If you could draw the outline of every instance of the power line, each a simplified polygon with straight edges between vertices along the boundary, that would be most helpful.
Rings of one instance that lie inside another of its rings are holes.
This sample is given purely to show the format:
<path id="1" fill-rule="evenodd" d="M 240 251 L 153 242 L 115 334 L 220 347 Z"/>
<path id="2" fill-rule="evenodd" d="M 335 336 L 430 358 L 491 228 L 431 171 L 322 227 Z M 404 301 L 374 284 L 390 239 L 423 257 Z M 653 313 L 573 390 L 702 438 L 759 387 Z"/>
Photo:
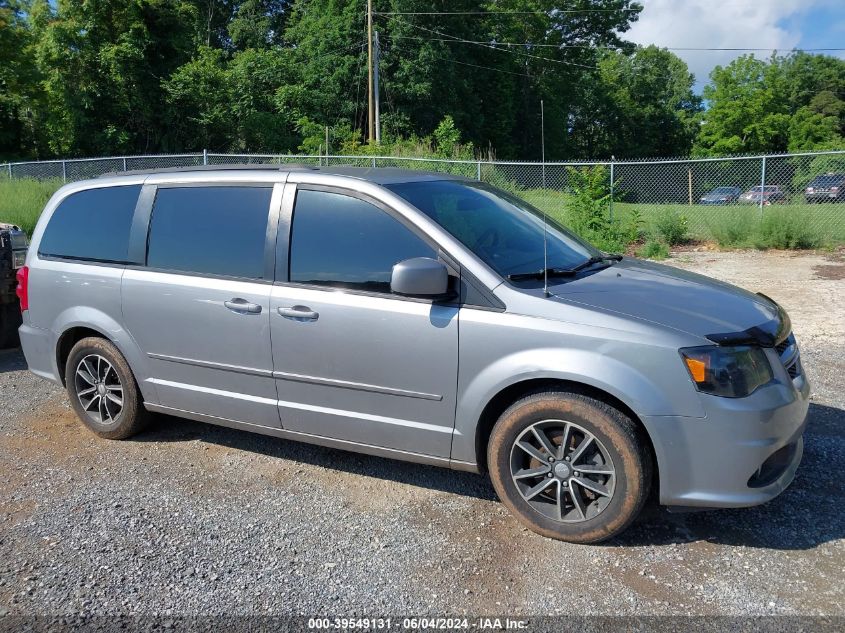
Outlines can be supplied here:
<path id="1" fill-rule="evenodd" d="M 531 75 L 488 66 L 465 62 L 451 58 L 447 58 L 432 56 L 426 58 L 429 59 L 462 65 L 475 68 L 488 70 L 494 72 L 523 77 L 531 79 L 536 78 Z"/>
<path id="2" fill-rule="evenodd" d="M 470 40 L 413 24 L 404 20 L 400 20 L 401 23 L 416 29 L 424 31 L 447 38 L 451 41 L 475 45 L 498 51 L 517 55 L 528 58 L 571 66 L 575 66 L 592 70 L 596 70 L 595 66 L 578 63 L 539 56 L 514 50 L 499 48 L 495 45 L 490 43 Z"/>
<path id="3" fill-rule="evenodd" d="M 624 8 L 620 9 L 572 9 L 568 10 L 554 9 L 547 11 L 541 11 L 537 10 L 531 11 L 454 11 L 404 12 L 398 11 L 384 12 L 375 12 L 376 15 L 395 16 L 473 16 L 500 15 L 541 15 L 549 17 L 559 14 L 602 13 L 617 12 L 640 12 L 641 8 Z"/>
<path id="4" fill-rule="evenodd" d="M 525 43 L 502 42 L 494 40 L 486 41 L 471 40 L 459 41 L 452 38 L 423 38 L 411 36 L 391 35 L 392 38 L 403 39 L 414 39 L 428 41 L 442 41 L 458 43 L 468 43 L 478 45 L 487 45 L 507 47 L 565 49 L 606 50 L 620 51 L 623 47 L 613 46 L 571 44 Z M 700 52 L 711 51 L 724 51 L 753 52 L 757 51 L 770 52 L 782 50 L 786 53 L 786 49 L 776 48 L 723 48 L 669 47 L 654 45 L 664 50 L 675 51 L 696 51 Z M 787 52 L 819 52 L 828 51 L 832 52 L 845 51 L 845 48 L 791 48 Z"/>

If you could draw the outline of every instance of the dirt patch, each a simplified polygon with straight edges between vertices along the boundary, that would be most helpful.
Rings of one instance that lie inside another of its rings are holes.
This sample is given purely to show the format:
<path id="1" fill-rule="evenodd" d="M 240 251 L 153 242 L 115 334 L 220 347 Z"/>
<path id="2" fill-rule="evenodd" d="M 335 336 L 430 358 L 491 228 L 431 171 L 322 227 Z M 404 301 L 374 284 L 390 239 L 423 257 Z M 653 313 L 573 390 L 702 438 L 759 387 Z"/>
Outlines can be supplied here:
<path id="1" fill-rule="evenodd" d="M 836 280 L 845 280 L 845 264 L 829 264 L 827 265 L 818 265 L 813 268 L 813 271 L 817 279 Z"/>

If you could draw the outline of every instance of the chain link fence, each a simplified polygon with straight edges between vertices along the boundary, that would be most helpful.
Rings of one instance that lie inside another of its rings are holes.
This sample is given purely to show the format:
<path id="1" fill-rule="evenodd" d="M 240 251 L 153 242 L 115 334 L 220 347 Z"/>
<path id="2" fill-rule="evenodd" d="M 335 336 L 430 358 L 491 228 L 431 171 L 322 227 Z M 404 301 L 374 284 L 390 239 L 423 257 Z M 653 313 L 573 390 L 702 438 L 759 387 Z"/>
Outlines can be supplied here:
<path id="1" fill-rule="evenodd" d="M 643 235 L 657 235 L 666 218 L 683 225 L 687 237 L 700 240 L 739 238 L 763 224 L 797 223 L 827 243 L 845 243 L 845 150 L 797 154 L 691 159 L 536 163 L 495 161 L 466 161 L 397 157 L 202 153 L 115 157 L 8 163 L 0 165 L 0 178 L 51 180 L 66 182 L 134 170 L 229 164 L 297 164 L 312 166 L 396 167 L 446 173 L 487 182 L 519 195 L 551 215 L 565 222 L 570 220 L 570 201 L 579 189 L 589 185 L 593 199 L 602 199 L 613 221 L 637 226 Z"/>

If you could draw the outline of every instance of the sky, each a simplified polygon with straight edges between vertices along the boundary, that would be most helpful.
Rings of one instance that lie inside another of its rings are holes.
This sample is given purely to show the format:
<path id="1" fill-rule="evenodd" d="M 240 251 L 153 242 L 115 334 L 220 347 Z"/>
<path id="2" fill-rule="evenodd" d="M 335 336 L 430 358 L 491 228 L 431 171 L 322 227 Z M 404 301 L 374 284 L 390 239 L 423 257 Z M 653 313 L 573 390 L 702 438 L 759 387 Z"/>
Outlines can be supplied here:
<path id="1" fill-rule="evenodd" d="M 640 0 L 644 7 L 638 20 L 622 37 L 642 45 L 654 44 L 663 47 L 710 48 L 764 48 L 787 52 L 794 48 L 845 48 L 845 0 Z M 686 62 L 696 78 L 696 91 L 700 93 L 702 88 L 707 82 L 710 71 L 717 65 L 725 65 L 743 52 L 731 51 L 690 51 L 674 50 Z M 766 58 L 771 54 L 771 50 L 754 52 L 756 56 Z M 845 51 L 825 53 L 845 58 Z"/>

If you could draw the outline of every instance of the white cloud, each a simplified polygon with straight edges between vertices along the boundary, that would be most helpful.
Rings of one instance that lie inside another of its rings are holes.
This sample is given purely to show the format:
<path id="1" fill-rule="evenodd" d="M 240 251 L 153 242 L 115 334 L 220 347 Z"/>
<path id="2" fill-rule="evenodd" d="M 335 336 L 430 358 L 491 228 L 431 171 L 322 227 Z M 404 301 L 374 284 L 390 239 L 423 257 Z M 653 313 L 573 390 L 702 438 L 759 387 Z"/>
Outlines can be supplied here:
<path id="1" fill-rule="evenodd" d="M 641 0 L 644 7 L 637 22 L 622 37 L 643 45 L 653 44 L 671 48 L 765 48 L 786 52 L 799 45 L 801 36 L 799 16 L 825 5 L 837 4 L 842 0 Z M 743 53 L 732 51 L 673 51 L 685 60 L 696 77 L 698 90 L 707 82 L 710 71 L 717 65 L 724 65 Z M 767 57 L 771 52 L 761 51 L 754 54 L 759 57 Z"/>

